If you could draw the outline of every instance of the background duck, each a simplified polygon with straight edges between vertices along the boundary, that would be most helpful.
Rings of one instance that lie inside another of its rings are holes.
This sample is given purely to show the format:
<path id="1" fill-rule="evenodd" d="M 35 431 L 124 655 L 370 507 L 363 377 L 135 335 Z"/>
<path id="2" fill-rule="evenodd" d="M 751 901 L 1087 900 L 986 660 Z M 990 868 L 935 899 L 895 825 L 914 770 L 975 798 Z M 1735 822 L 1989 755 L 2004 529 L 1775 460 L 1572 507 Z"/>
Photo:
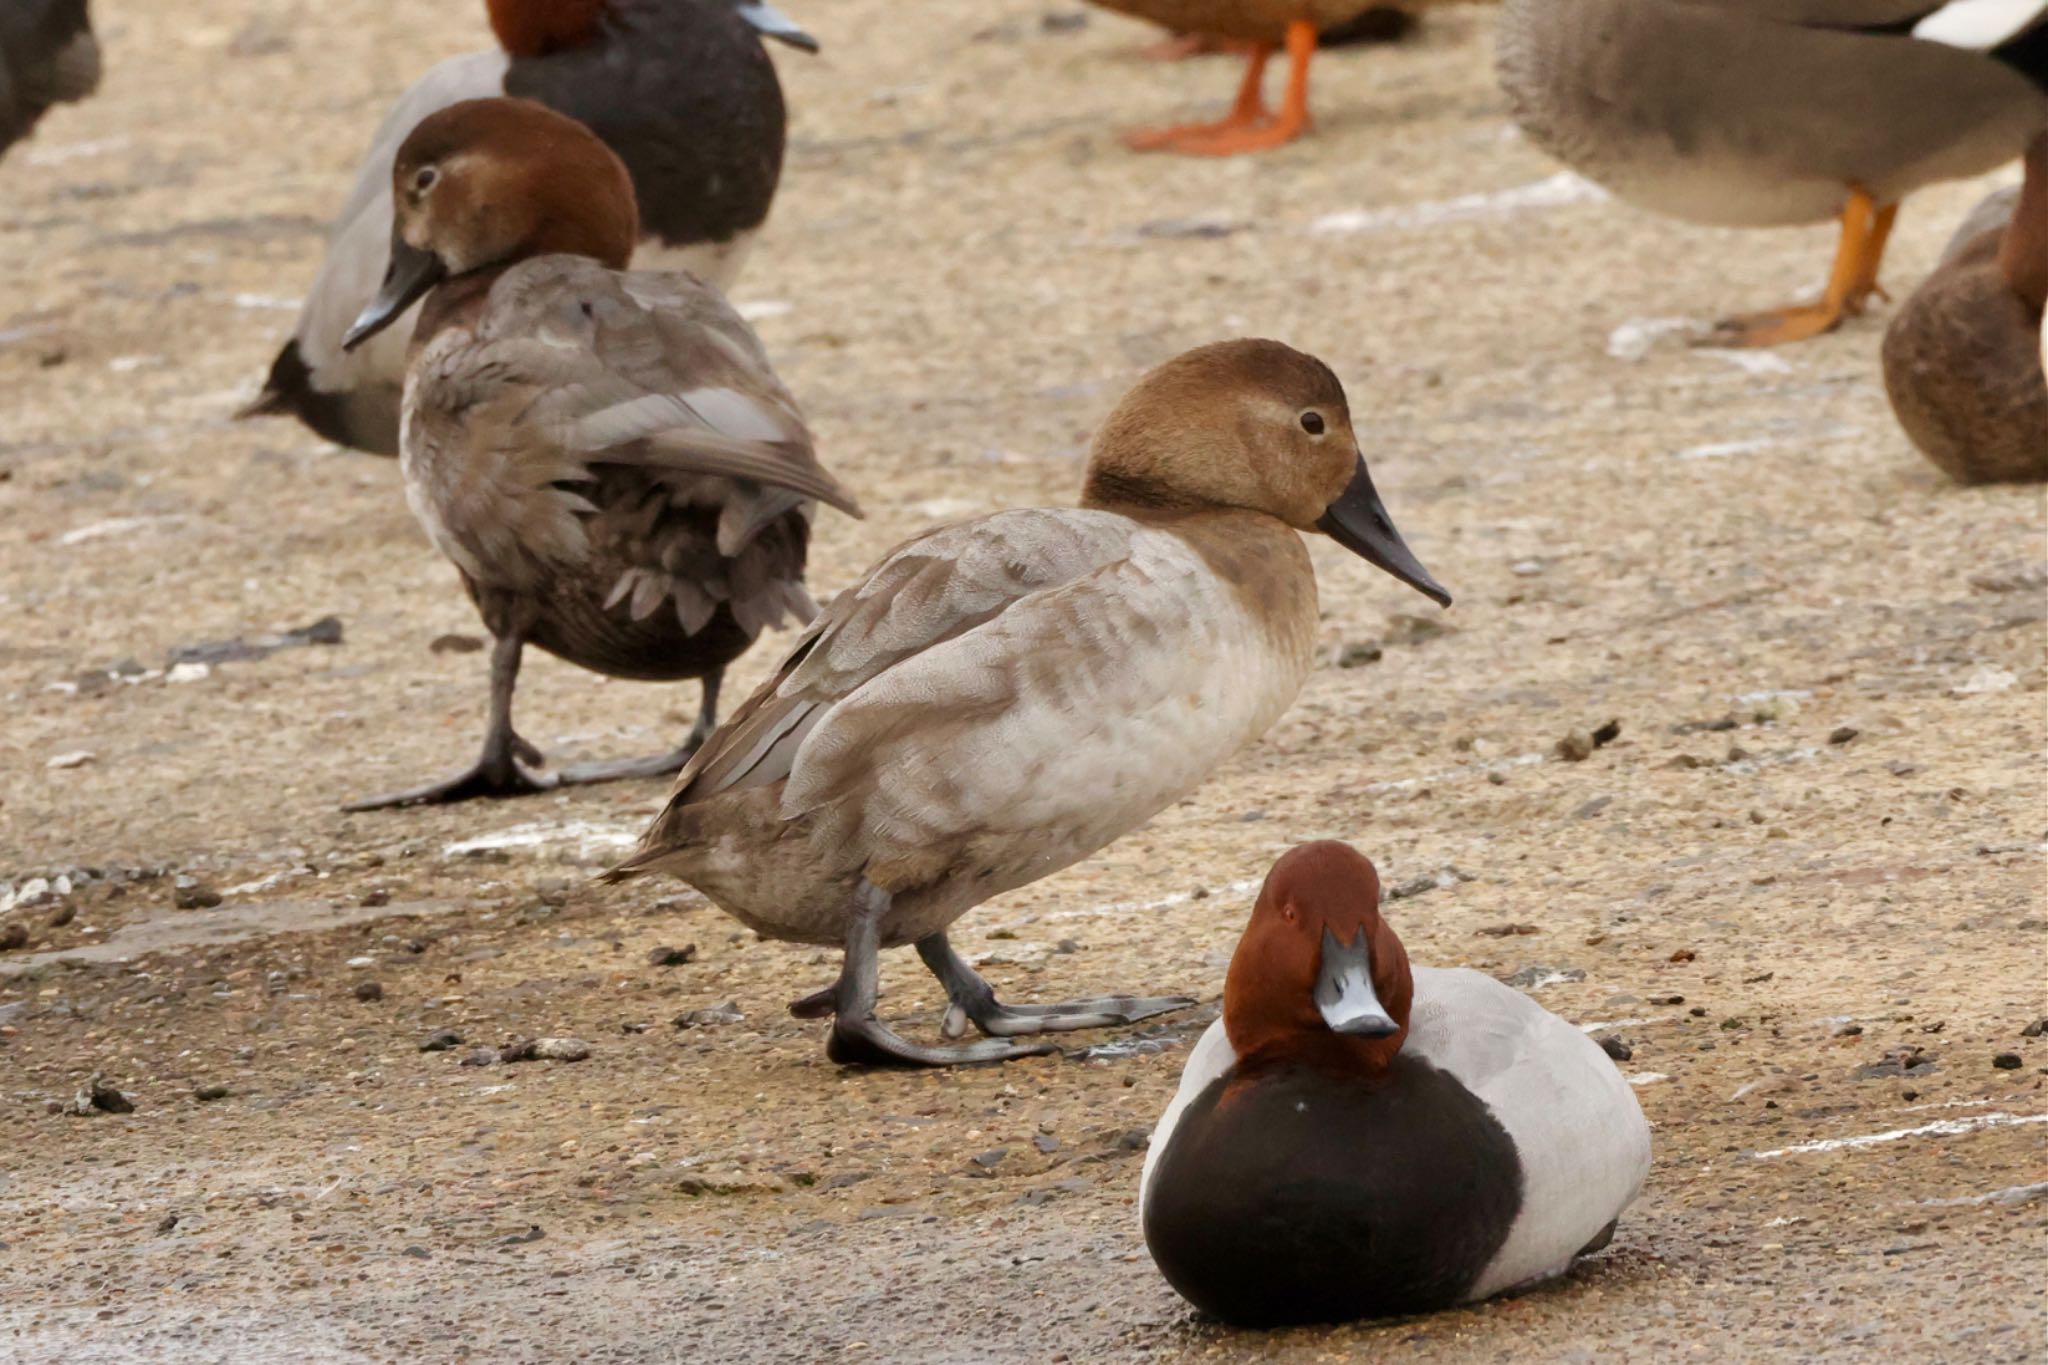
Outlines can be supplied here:
<path id="1" fill-rule="evenodd" d="M 1148 1247 L 1166 1278 L 1197 1307 L 1235 1323 L 1260 1326 L 1430 1311 L 1532 1284 L 1564 1272 L 1579 1255 L 1603 1247 L 1649 1171 L 1650 1132 L 1631 1089 L 1597 1043 L 1516 991 L 1472 970 L 1412 968 L 1399 938 L 1380 915 L 1376 869 L 1349 845 L 1325 840 L 1291 849 L 1271 869 L 1228 970 L 1222 1014 L 1193 1049 L 1176 1095 L 1155 1129 L 1141 1178 L 1141 1218 Z"/>
<path id="2" fill-rule="evenodd" d="M 837 1060 L 934 1064 L 995 1060 L 1051 1049 L 992 1041 L 947 1048 L 911 1044 L 874 1018 L 878 949 L 914 943 L 952 1001 L 949 1022 L 999 1037 L 1132 1021 L 1191 1001 L 1117 997 L 1040 1006 L 1006 1007 L 949 944 L 945 929 L 970 907 L 1083 859 L 1188 793 L 1291 705 L 1308 671 L 1318 612 L 1314 572 L 1298 532 L 1317 530 L 1445 605 L 1450 598 L 1406 548 L 1373 489 L 1338 379 L 1321 361 L 1273 341 L 1239 340 L 1195 348 L 1146 375 L 1107 419 L 1094 441 L 1080 507 L 1011 510 L 941 528 L 902 544 L 828 606 L 776 671 L 694 757 L 636 854 L 607 878 L 672 871 L 764 936 L 845 947 L 839 982 L 791 1007 L 801 1016 L 834 1015 L 829 1053 Z"/>
<path id="3" fill-rule="evenodd" d="M 1752 0 L 1505 0 L 1497 49 L 1499 76 L 1519 125 L 1543 149 L 1635 205 L 1700 223 L 1757 228 L 1840 219 L 1839 244 L 1822 300 L 1724 320 L 1715 331 L 1717 344 L 1769 345 L 1812 337 L 1858 313 L 1878 285 L 1879 265 L 1900 199 L 1929 182 L 1981 174 L 2018 155 L 2048 123 L 2046 0 L 1793 0 L 1768 6 Z"/>
<path id="4" fill-rule="evenodd" d="M 10 0 L 0 7 L 0 153 L 30 133 L 49 107 L 57 103 L 82 101 L 97 89 L 101 75 L 101 53 L 90 23 L 87 0 Z"/>
<path id="5" fill-rule="evenodd" d="M 2048 135 L 2042 135 L 2027 149 L 2025 182 L 2008 221 L 1953 244 L 1940 265 L 1903 304 L 1887 330 L 1882 350 L 1886 391 L 1901 426 L 1926 457 L 1960 483 L 2048 480 L 2048 378 L 2044 378 L 2042 343 L 2043 304 L 2048 302 Z"/>
<path id="6" fill-rule="evenodd" d="M 494 639 L 490 725 L 478 763 L 444 781 L 358 803 L 353 809 L 538 790 L 556 785 L 673 772 L 713 727 L 721 672 L 766 627 L 816 612 L 801 584 L 813 497 L 859 515 L 852 497 L 816 463 L 809 434 L 755 337 L 714 288 L 687 274 L 625 273 L 638 231 L 626 167 L 589 129 L 528 100 L 493 99 L 461 103 L 427 117 L 400 146 L 393 168 L 396 204 L 388 278 L 345 341 L 353 346 L 389 326 L 424 296 L 407 390 L 401 463 L 411 506 L 436 546 L 454 562 Z M 703 679 L 703 705 L 689 740 L 669 756 L 575 768 L 549 779 L 527 770 L 541 756 L 512 729 L 511 702 L 522 650 L 529 642 L 596 673 L 646 680 Z"/>
<path id="7" fill-rule="evenodd" d="M 450 59 L 433 68 L 402 96 L 378 129 L 330 237 L 328 251 L 289 340 L 276 356 L 261 393 L 240 415 L 293 415 L 326 439 L 380 455 L 397 453 L 399 412 L 411 320 L 393 326 L 372 343 L 344 351 L 341 337 L 375 293 L 388 259 L 392 161 L 399 144 L 427 114 L 464 100 L 502 95 L 530 98 L 587 125 L 622 158 L 633 178 L 644 236 L 663 250 L 655 265 L 694 273 L 723 289 L 736 277 L 776 192 L 784 150 L 785 112 L 779 80 L 760 40 L 763 34 L 811 52 L 818 44 L 771 5 L 748 0 L 487 0 L 488 17 L 501 49 Z"/>
<path id="8" fill-rule="evenodd" d="M 1308 71 L 1323 32 L 1341 39 L 1397 37 L 1406 29 L 1383 17 L 1388 10 L 1417 10 L 1432 0 L 1404 0 L 1396 7 L 1383 0 L 1093 0 L 1102 7 L 1157 23 L 1181 34 L 1248 45 L 1248 65 L 1230 112 L 1219 121 L 1134 130 L 1126 134 L 1126 143 L 1138 150 L 1166 150 L 1195 155 L 1228 155 L 1277 147 L 1297 138 L 1309 128 Z M 1288 78 L 1278 113 L 1268 111 L 1262 91 L 1266 61 L 1283 46 L 1289 55 Z"/>

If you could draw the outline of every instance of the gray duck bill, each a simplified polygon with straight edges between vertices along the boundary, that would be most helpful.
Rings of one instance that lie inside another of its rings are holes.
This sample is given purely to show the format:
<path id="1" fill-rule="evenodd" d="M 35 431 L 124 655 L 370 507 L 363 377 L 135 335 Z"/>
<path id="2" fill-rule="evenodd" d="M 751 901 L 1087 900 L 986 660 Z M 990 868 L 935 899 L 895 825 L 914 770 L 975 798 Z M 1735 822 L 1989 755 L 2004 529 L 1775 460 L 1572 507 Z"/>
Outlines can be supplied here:
<path id="1" fill-rule="evenodd" d="M 351 350 L 384 329 L 447 276 L 447 268 L 437 255 L 412 246 L 394 232 L 386 275 L 377 295 L 362 311 L 342 340 L 343 350 Z"/>
<path id="2" fill-rule="evenodd" d="M 1365 462 L 1361 454 L 1353 476 L 1343 493 L 1328 507 L 1316 527 L 1344 547 L 1447 608 L 1452 602 L 1452 595 L 1440 585 L 1412 553 L 1393 524 L 1376 491 Z"/>

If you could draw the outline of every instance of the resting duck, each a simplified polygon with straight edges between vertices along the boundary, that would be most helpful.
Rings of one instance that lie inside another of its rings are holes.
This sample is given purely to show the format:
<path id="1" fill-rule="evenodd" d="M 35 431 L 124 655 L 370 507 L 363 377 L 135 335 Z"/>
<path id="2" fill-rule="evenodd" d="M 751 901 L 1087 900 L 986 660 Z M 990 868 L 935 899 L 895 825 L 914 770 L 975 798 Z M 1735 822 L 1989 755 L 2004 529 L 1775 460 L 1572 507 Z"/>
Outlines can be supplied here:
<path id="1" fill-rule="evenodd" d="M 101 54 L 91 26 L 86 0 L 9 0 L 0 6 L 0 153 L 30 133 L 52 104 L 84 100 L 97 89 L 101 75 Z"/>
<path id="2" fill-rule="evenodd" d="M 773 7 L 756 0 L 490 0 L 487 13 L 501 49 L 450 59 L 433 68 L 405 93 L 384 119 L 358 172 L 357 182 L 332 229 L 327 256 L 302 307 L 293 336 L 278 353 L 261 393 L 239 416 L 292 415 L 328 440 L 369 452 L 395 455 L 411 319 L 390 328 L 375 343 L 344 353 L 340 338 L 375 292 L 387 264 L 392 162 L 397 147 L 425 115 L 463 100 L 504 95 L 534 99 L 589 126 L 625 161 L 635 185 L 644 236 L 663 249 L 657 267 L 690 271 L 723 289 L 736 277 L 753 237 L 767 216 L 778 183 L 784 147 L 784 103 L 776 72 L 760 41 L 763 34 L 812 52 L 818 44 Z"/>
<path id="3" fill-rule="evenodd" d="M 2048 0 L 1793 0 L 1767 5 L 1751 0 L 1506 0 L 1498 40 L 1498 71 L 1517 121 L 1537 145 L 1633 204 L 1691 221 L 1744 228 L 1839 220 L 1839 248 L 1821 301 L 1725 319 L 1711 338 L 1716 344 L 1773 345 L 1831 331 L 1878 290 L 1879 264 L 1901 198 L 1926 184 L 1983 173 L 2018 155 L 2048 123 Z"/>
<path id="4" fill-rule="evenodd" d="M 1349 38 L 1354 30 L 1371 36 L 1402 31 L 1383 17 L 1387 0 L 1093 0 L 1102 7 L 1150 21 L 1182 34 L 1246 45 L 1249 50 L 1247 69 L 1230 112 L 1220 121 L 1133 130 L 1124 139 L 1134 149 L 1217 156 L 1269 149 L 1294 140 L 1309 128 L 1308 70 L 1323 31 Z M 1263 76 L 1268 59 L 1283 46 L 1289 57 L 1289 74 L 1279 113 L 1268 112 L 1263 95 Z M 1417 8 L 1431 0 L 1403 0 L 1400 10 Z"/>
<path id="5" fill-rule="evenodd" d="M 1170 1284 L 1200 1309 L 1240 1325 L 1267 1326 L 1425 1312 L 1522 1288 L 1563 1273 L 1578 1256 L 1605 1246 L 1650 1169 L 1650 1132 L 1631 1089 L 1597 1043 L 1518 992 L 1470 969 L 1411 968 L 1400 940 L 1378 911 L 1380 887 L 1373 864 L 1346 844 L 1326 840 L 1291 849 L 1271 869 L 1228 970 L 1223 1013 L 1192 1050 L 1177 1093 L 1154 1131 L 1140 1182 L 1141 1221 L 1149 1250 Z"/>
<path id="6" fill-rule="evenodd" d="M 442 782 L 357 803 L 351 809 L 543 790 L 557 785 L 674 772 L 714 725 L 721 671 L 767 627 L 816 612 L 801 583 L 814 498 L 858 516 L 855 500 L 815 461 L 810 434 L 752 332 L 715 289 L 690 274 L 625 273 L 638 234 L 630 179 L 622 161 L 585 127 L 534 102 L 501 98 L 460 103 L 426 117 L 396 151 L 390 266 L 383 285 L 343 342 L 353 348 L 392 324 L 423 298 L 406 388 L 401 465 L 410 504 L 434 544 L 454 562 L 495 641 L 489 730 L 477 764 Z M 537 774 L 540 755 L 512 729 L 510 701 L 525 644 L 608 676 L 648 680 L 702 679 L 702 709 L 688 741 L 672 755 Z"/>
<path id="7" fill-rule="evenodd" d="M 1886 390 L 1901 426 L 1926 457 L 1961 484 L 2048 480 L 2048 389 L 2042 347 L 2043 304 L 2048 302 L 2048 133 L 2028 146 L 2024 186 L 2008 221 L 1953 245 L 1941 264 L 1905 302 L 1887 330 L 1882 351 Z"/>
<path id="8" fill-rule="evenodd" d="M 825 609 L 775 673 L 694 756 L 636 854 L 607 878 L 671 871 L 768 938 L 844 946 L 838 983 L 791 1006 L 800 1017 L 834 1016 L 828 1052 L 836 1061 L 935 1065 L 996 1060 L 1055 1049 L 998 1041 L 1016 1035 L 1130 1022 L 1191 1001 L 1124 997 L 1007 1007 L 948 943 L 946 928 L 972 906 L 1082 860 L 1188 793 L 1287 710 L 1307 676 L 1318 617 L 1314 571 L 1299 532 L 1318 531 L 1443 604 L 1450 598 L 1407 549 L 1375 493 L 1337 377 L 1320 361 L 1274 341 L 1236 340 L 1193 349 L 1147 374 L 1110 415 L 1093 442 L 1080 507 L 1009 510 L 943 527 L 903 543 Z M 913 943 L 949 996 L 948 1034 L 971 1022 L 993 1039 L 959 1046 L 920 1046 L 876 1021 L 877 950 Z"/>

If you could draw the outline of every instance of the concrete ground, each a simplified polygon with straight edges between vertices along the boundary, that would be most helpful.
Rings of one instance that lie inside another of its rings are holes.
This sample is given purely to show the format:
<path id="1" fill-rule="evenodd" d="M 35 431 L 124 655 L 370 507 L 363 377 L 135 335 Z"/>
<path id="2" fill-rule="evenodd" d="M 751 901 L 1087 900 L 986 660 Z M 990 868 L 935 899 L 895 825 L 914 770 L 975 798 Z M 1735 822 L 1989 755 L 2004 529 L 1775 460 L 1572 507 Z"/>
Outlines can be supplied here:
<path id="1" fill-rule="evenodd" d="M 928 522 L 1074 495 L 1091 427 L 1144 368 L 1200 341 L 1277 335 L 1326 357 L 1347 384 L 1382 493 L 1412 545 L 1459 597 L 1445 614 L 1325 544 L 1325 661 L 1294 710 L 1196 795 L 1075 869 L 1001 898 L 959 925 L 1001 990 L 1037 1001 L 1115 989 L 1187 990 L 1210 1006 L 1124 1035 L 1074 1035 L 1068 1056 L 941 1075 L 840 1071 L 785 1002 L 827 981 L 834 958 L 756 939 L 677 884 L 598 887 L 665 794 L 660 782 L 501 803 L 345 816 L 346 799 L 466 761 L 480 732 L 484 665 L 434 642 L 480 631 L 450 569 L 413 525 L 391 463 L 331 450 L 288 422 L 236 423 L 316 265 L 323 226 L 385 104 L 431 61 L 487 42 L 480 5 L 102 4 L 106 87 L 0 162 L 0 1355 L 12 1360 L 2022 1360 L 2043 1351 L 2045 507 L 2039 489 L 1952 487 L 1911 450 L 1888 414 L 1875 361 L 1887 309 L 1806 345 L 1760 356 L 1689 349 L 1683 321 L 1783 301 L 1826 264 L 1828 230 L 1713 232 L 1644 216 L 1550 164 L 1512 133 L 1490 74 L 1490 12 L 1436 12 L 1401 46 L 1317 62 L 1315 134 L 1259 159 L 1193 163 L 1127 153 L 1116 130 L 1217 109 L 1236 79 L 1228 58 L 1165 66 L 1133 60 L 1149 32 L 1070 0 L 791 4 L 826 46 L 817 58 L 778 49 L 794 122 L 784 192 L 737 296 L 869 518 L 820 516 L 812 586 L 823 597 Z M 1134 1223 L 1142 1143 L 1217 995 L 1254 886 L 1279 850 L 1321 836 L 1354 841 L 1408 894 L 1388 913 L 1418 961 L 1481 967 L 1631 1050 L 1657 1163 L 1612 1246 L 1561 1284 L 1423 1320 L 1247 1335 L 1197 1319 L 1153 1271 Z M 521 728 L 561 761 L 665 747 L 693 713 L 693 692 L 530 663 Z M 1895 292 L 1927 271 L 1954 220 L 2009 173 L 1917 196 L 1902 216 L 1886 276 Z M 936 987 L 906 954 L 886 966 L 884 1014 L 929 1035 Z M 571 1036 L 585 1060 L 462 1066 L 476 1048 Z M 339 620 L 339 642 L 188 651 Z M 134 1112 L 51 1113 L 99 1073 Z M 1579 762 L 1558 743 L 1618 721 L 1619 736 Z"/>

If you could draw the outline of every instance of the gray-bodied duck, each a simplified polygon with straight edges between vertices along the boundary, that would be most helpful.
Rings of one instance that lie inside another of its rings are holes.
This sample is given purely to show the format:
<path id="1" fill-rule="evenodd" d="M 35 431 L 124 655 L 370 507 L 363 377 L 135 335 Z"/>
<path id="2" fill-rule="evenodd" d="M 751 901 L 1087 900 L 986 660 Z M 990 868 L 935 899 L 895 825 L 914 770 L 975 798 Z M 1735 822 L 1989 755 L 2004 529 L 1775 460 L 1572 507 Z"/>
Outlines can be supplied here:
<path id="1" fill-rule="evenodd" d="M 344 350 L 342 336 L 376 291 L 387 265 L 392 163 L 399 145 L 426 115 L 464 100 L 500 96 L 531 98 L 590 127 L 623 159 L 633 179 L 649 260 L 660 269 L 689 270 L 724 290 L 736 277 L 777 190 L 784 152 L 785 111 L 781 86 L 761 40 L 764 35 L 813 52 L 817 42 L 763 0 L 487 0 L 488 17 L 499 48 L 442 61 L 404 93 L 379 126 L 333 229 L 322 266 L 301 308 L 293 336 L 276 355 L 262 391 L 240 416 L 292 415 L 327 440 L 376 454 L 395 454 L 411 317 L 396 323 L 371 343 Z"/>
<path id="2" fill-rule="evenodd" d="M 1007 510 L 934 530 L 902 544 L 827 606 L 776 671 L 696 754 L 634 856 L 607 877 L 673 872 L 763 936 L 844 948 L 839 981 L 791 1006 L 800 1017 L 833 1016 L 828 1054 L 838 1061 L 935 1065 L 996 1060 L 1053 1049 L 1004 1041 L 1015 1035 L 1126 1023 L 1190 1001 L 1119 997 L 1008 1007 L 948 942 L 947 928 L 971 907 L 1084 859 L 1187 794 L 1289 708 L 1309 671 L 1318 617 L 1315 574 L 1301 534 L 1318 531 L 1442 604 L 1451 599 L 1403 543 L 1374 489 L 1339 380 L 1323 362 L 1272 340 L 1238 340 L 1198 347 L 1150 372 L 1118 404 L 1093 441 L 1080 506 Z M 972 1023 L 991 1038 L 963 1045 L 918 1045 L 875 1018 L 879 949 L 912 944 L 948 993 L 948 1034 Z"/>
<path id="3" fill-rule="evenodd" d="M 1895 415 L 1913 443 L 1930 461 L 1960 483 L 2048 481 L 2048 378 L 2044 378 L 2041 323 L 2048 298 L 2048 134 L 2031 143 L 2025 159 L 2026 177 L 2006 223 L 1980 231 L 1952 245 L 1940 266 L 1908 297 L 1887 329 L 1882 351 L 1886 389 Z"/>
<path id="4" fill-rule="evenodd" d="M 753 333 L 712 286 L 691 275 L 628 271 L 638 231 L 630 178 L 621 160 L 587 128 L 534 102 L 500 98 L 460 103 L 425 118 L 396 152 L 388 275 L 345 341 L 359 346 L 424 300 L 411 343 L 400 460 L 410 505 L 432 541 L 456 565 L 493 639 L 490 722 L 478 762 L 447 780 L 357 803 L 354 809 L 534 791 L 568 783 L 673 773 L 713 728 L 721 673 L 767 627 L 816 612 L 801 583 L 815 499 L 859 515 L 853 497 L 817 463 L 808 429 Z M 692 734 L 674 754 L 539 774 L 540 754 L 514 731 L 510 709 L 521 653 L 529 644 L 605 676 L 647 680 L 701 679 L 703 702 Z"/>
<path id="5" fill-rule="evenodd" d="M 1498 40 L 1498 73 L 1518 123 L 1542 149 L 1635 205 L 1698 223 L 1757 228 L 1839 220 L 1838 250 L 1821 301 L 1725 319 L 1712 337 L 1717 344 L 1772 345 L 1817 336 L 1859 312 L 1878 287 L 1879 266 L 1900 200 L 1925 184 L 1981 174 L 2019 155 L 2048 122 L 2048 0 L 1505 0 Z"/>

